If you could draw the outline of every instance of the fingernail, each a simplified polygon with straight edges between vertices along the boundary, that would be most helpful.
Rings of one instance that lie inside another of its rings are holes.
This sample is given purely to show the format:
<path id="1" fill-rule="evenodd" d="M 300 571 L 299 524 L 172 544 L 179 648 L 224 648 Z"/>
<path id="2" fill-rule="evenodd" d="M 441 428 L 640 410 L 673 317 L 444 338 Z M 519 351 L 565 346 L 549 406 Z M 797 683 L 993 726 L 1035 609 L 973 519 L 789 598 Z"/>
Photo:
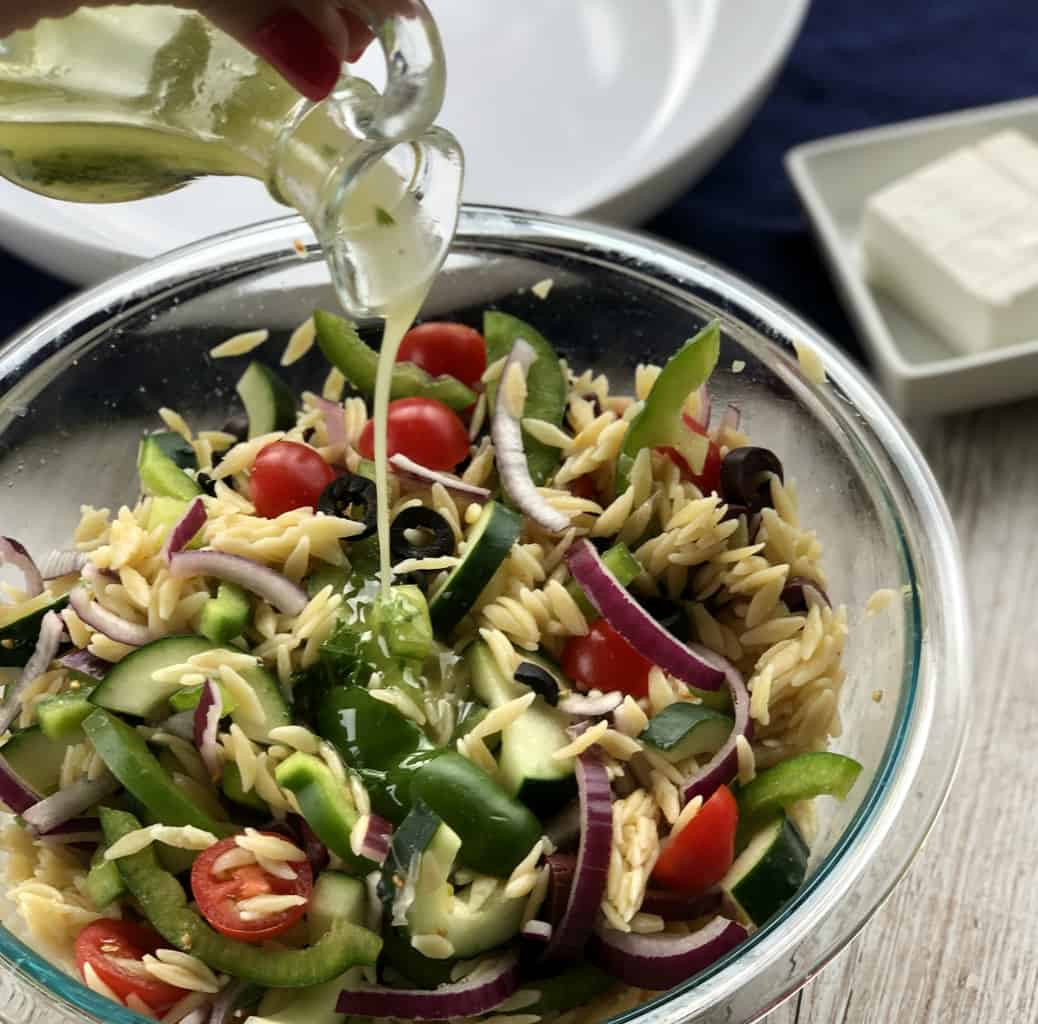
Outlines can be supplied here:
<path id="1" fill-rule="evenodd" d="M 347 62 L 351 63 L 359 60 L 374 39 L 374 33 L 358 16 L 349 11 L 341 10 L 340 16 L 345 24 L 349 35 L 349 47 L 346 58 Z"/>
<path id="2" fill-rule="evenodd" d="M 249 42 L 252 49 L 271 64 L 305 97 L 316 102 L 323 100 L 333 89 L 341 73 L 341 62 L 328 46 L 321 34 L 302 14 L 293 9 L 285 9 L 273 15 L 254 32 Z"/>

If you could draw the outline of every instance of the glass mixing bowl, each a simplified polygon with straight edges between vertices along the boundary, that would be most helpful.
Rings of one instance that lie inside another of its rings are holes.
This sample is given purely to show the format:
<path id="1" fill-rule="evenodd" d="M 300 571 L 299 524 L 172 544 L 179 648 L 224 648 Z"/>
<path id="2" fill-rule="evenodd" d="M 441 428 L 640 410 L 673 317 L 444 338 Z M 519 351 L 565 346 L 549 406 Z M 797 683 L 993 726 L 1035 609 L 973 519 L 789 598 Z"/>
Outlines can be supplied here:
<path id="1" fill-rule="evenodd" d="M 962 743 L 969 657 L 967 612 L 953 528 L 936 483 L 908 435 L 855 366 L 807 323 L 749 285 L 687 253 L 614 229 L 498 209 L 467 207 L 451 255 L 422 315 L 473 320 L 491 304 L 533 321 L 577 368 L 592 367 L 627 386 L 637 362 L 661 361 L 711 317 L 723 322 L 723 354 L 711 386 L 716 404 L 738 403 L 747 432 L 778 452 L 799 488 L 802 520 L 821 535 L 832 596 L 851 610 L 842 736 L 832 745 L 866 766 L 849 799 L 823 808 L 808 882 L 784 911 L 713 968 L 618 1020 L 747 1022 L 758 1018 L 806 982 L 857 933 L 891 890 L 921 845 L 947 793 Z M 233 386 L 244 360 L 209 360 L 208 349 L 231 334 L 264 326 L 276 335 L 263 352 L 275 358 L 290 330 L 320 305 L 335 307 L 323 260 L 301 220 L 287 219 L 229 234 L 161 258 L 71 300 L 0 349 L 0 526 L 38 553 L 67 543 L 82 501 L 113 508 L 136 497 L 135 449 L 140 432 L 158 427 L 157 408 L 175 406 L 198 428 L 219 426 L 235 403 Z M 143 1019 L 115 1007 L 48 963 L 10 932 L 0 928 L 0 1020 L 133 1022 Z M 795 339 L 815 347 L 824 361 L 829 383 L 819 387 L 805 379 L 793 349 Z M 296 387 L 319 387 L 326 369 L 317 350 L 287 372 Z M 865 615 L 864 604 L 877 588 L 893 588 L 899 598 L 881 614 Z M 549 297 L 539 299 L 530 286 L 549 278 L 554 282 Z"/>

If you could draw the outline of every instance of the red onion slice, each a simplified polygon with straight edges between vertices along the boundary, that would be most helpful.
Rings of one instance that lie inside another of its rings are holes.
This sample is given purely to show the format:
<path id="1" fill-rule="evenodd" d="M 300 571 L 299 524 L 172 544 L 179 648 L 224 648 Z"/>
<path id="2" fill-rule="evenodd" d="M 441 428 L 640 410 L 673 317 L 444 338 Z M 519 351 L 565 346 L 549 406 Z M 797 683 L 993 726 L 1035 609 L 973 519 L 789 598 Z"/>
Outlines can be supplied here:
<path id="1" fill-rule="evenodd" d="M 39 802 L 41 798 L 14 770 L 4 756 L 0 748 L 0 800 L 12 813 L 21 814 Z"/>
<path id="2" fill-rule="evenodd" d="M 577 856 L 565 853 L 554 853 L 548 857 L 546 862 L 549 869 L 549 886 L 545 905 L 548 919 L 553 928 L 557 927 L 563 916 L 569 901 L 576 869 Z"/>
<path id="3" fill-rule="evenodd" d="M 697 413 L 695 417 L 688 417 L 695 422 L 705 431 L 709 429 L 712 411 L 712 403 L 710 393 L 706 383 L 704 382 L 697 391 L 698 401 Z"/>
<path id="4" fill-rule="evenodd" d="M 336 449 L 343 453 L 347 446 L 347 435 L 345 425 L 345 408 L 340 404 L 322 397 L 316 397 L 316 404 L 320 408 L 325 424 L 329 447 Z"/>
<path id="5" fill-rule="evenodd" d="M 55 658 L 65 629 L 63 621 L 55 611 L 49 611 L 43 616 L 36 645 L 33 653 L 23 668 L 17 681 L 7 686 L 4 695 L 3 703 L 0 707 L 0 734 L 8 729 L 21 712 L 21 697 L 28 686 L 45 671 Z"/>
<path id="6" fill-rule="evenodd" d="M 168 565 L 173 554 L 179 552 L 188 545 L 205 524 L 207 517 L 203 501 L 199 496 L 191 502 L 183 515 L 172 528 L 161 549 L 161 556 Z"/>
<path id="7" fill-rule="evenodd" d="M 552 937 L 553 931 L 552 925 L 547 922 L 538 920 L 531 920 L 522 927 L 520 934 L 525 938 L 542 943 L 548 943 Z"/>
<path id="8" fill-rule="evenodd" d="M 394 829 L 391 823 L 377 814 L 369 814 L 361 817 L 358 821 L 351 836 L 351 847 L 355 855 L 366 858 L 381 866 L 388 855 Z"/>
<path id="9" fill-rule="evenodd" d="M 672 988 L 708 967 L 743 941 L 748 935 L 747 929 L 734 921 L 718 916 L 690 935 L 626 933 L 606 928 L 598 928 L 593 945 L 593 957 L 604 969 L 624 983 L 642 988 L 661 990 Z"/>
<path id="10" fill-rule="evenodd" d="M 80 572 L 88 562 L 86 554 L 75 549 L 55 549 L 43 560 L 40 570 L 44 580 L 56 579 Z"/>
<path id="11" fill-rule="evenodd" d="M 781 594 L 780 598 L 791 612 L 809 612 L 814 605 L 824 608 L 832 606 L 826 591 L 814 580 L 804 577 L 792 577 L 787 582 Z"/>
<path id="12" fill-rule="evenodd" d="M 23 812 L 22 817 L 35 833 L 44 834 L 78 816 L 119 789 L 120 785 L 114 777 L 106 773 L 103 777 L 95 780 L 82 780 L 74 783 L 45 798 Z"/>
<path id="13" fill-rule="evenodd" d="M 389 463 L 403 482 L 411 481 L 424 486 L 430 486 L 435 483 L 439 483 L 450 493 L 465 499 L 482 504 L 489 500 L 491 493 L 488 489 L 468 483 L 453 475 L 429 469 L 400 453 L 390 456 Z"/>
<path id="14" fill-rule="evenodd" d="M 130 622 L 93 601 L 85 587 L 77 586 L 69 593 L 69 603 L 78 616 L 87 626 L 117 642 L 136 647 L 141 647 L 151 642 L 155 637 L 147 626 Z"/>
<path id="15" fill-rule="evenodd" d="M 717 666 L 713 654 L 701 648 L 692 649 L 684 644 L 656 621 L 612 575 L 591 543 L 584 538 L 572 544 L 565 556 L 572 574 L 596 609 L 635 649 L 671 675 L 699 689 L 718 690 L 724 678 L 723 670 Z"/>
<path id="16" fill-rule="evenodd" d="M 193 727 L 194 741 L 202 760 L 213 779 L 219 778 L 222 773 L 223 765 L 220 746 L 218 741 L 219 723 L 223 713 L 223 697 L 219 687 L 212 679 L 207 679 L 202 689 L 199 700 L 193 714 Z"/>
<path id="17" fill-rule="evenodd" d="M 709 652 L 722 666 L 732 699 L 734 723 L 732 731 L 725 743 L 710 761 L 685 783 L 682 800 L 686 803 L 698 795 L 705 800 L 720 786 L 731 782 L 738 773 L 737 739 L 741 736 L 748 741 L 752 740 L 753 729 L 749 713 L 750 697 L 741 673 L 728 660 Z"/>
<path id="18" fill-rule="evenodd" d="M 581 828 L 581 820 L 579 802 L 573 801 L 564 808 L 545 825 L 545 833 L 556 849 L 565 850 L 574 848 L 579 840 Z"/>
<path id="19" fill-rule="evenodd" d="M 75 817 L 53 828 L 45 834 L 40 836 L 41 841 L 54 845 L 95 844 L 103 841 L 103 835 L 97 818 L 91 818 Z"/>
<path id="20" fill-rule="evenodd" d="M 75 650 L 59 659 L 59 664 L 70 670 L 98 681 L 102 680 L 111 668 L 113 663 L 93 655 L 89 650 Z"/>
<path id="21" fill-rule="evenodd" d="M 612 839 L 612 795 L 608 773 L 595 753 L 586 751 L 577 758 L 576 771 L 582 826 L 572 886 L 564 912 L 543 955 L 546 961 L 578 958 L 592 932 L 606 885 Z"/>
<path id="22" fill-rule="evenodd" d="M 721 890 L 715 888 L 703 893 L 692 895 L 675 890 L 659 889 L 650 887 L 646 891 L 641 908 L 643 912 L 657 915 L 667 921 L 690 921 L 708 914 L 715 914 L 721 910 L 723 901 Z"/>
<path id="23" fill-rule="evenodd" d="M 574 717 L 587 718 L 597 718 L 610 714 L 614 711 L 623 703 L 624 695 L 618 691 L 611 691 L 595 696 L 590 696 L 583 694 L 572 694 L 561 700 L 558 705 L 559 710 Z"/>
<path id="24" fill-rule="evenodd" d="M 298 834 L 299 844 L 306 854 L 315 878 L 330 865 L 330 855 L 327 848 L 303 817 L 299 816 L 292 816 L 290 820 L 292 826 Z"/>
<path id="25" fill-rule="evenodd" d="M 10 564 L 20 571 L 23 577 L 25 591 L 28 597 L 35 597 L 42 593 L 44 589 L 43 577 L 35 562 L 22 544 L 13 538 L 7 537 L 0 537 L 0 566 Z"/>
<path id="26" fill-rule="evenodd" d="M 240 556 L 212 550 L 184 551 L 174 554 L 170 561 L 170 571 L 173 576 L 184 578 L 189 577 L 206 576 L 235 583 L 258 595 L 284 614 L 297 616 L 307 606 L 308 599 L 305 591 L 283 575 L 264 565 Z"/>
<path id="27" fill-rule="evenodd" d="M 717 430 L 718 435 L 722 434 L 725 430 L 739 431 L 741 420 L 741 412 L 739 408 L 733 404 L 728 404 L 722 414 Z"/>
<path id="28" fill-rule="evenodd" d="M 243 981 L 231 981 L 216 997 L 206 1015 L 202 1019 L 202 1024 L 229 1024 L 236 1009 L 257 1001 L 261 991 L 255 986 Z M 184 1020 L 180 1024 L 187 1024 Z"/>
<path id="29" fill-rule="evenodd" d="M 443 1020 L 481 1015 L 492 1010 L 514 994 L 519 985 L 519 960 L 517 952 L 513 950 L 492 961 L 486 963 L 460 982 L 441 986 L 434 990 L 409 990 L 370 986 L 353 990 L 346 989 L 340 994 L 336 1008 L 339 1013 L 369 1017 L 390 1017 L 402 1020 Z"/>
<path id="30" fill-rule="evenodd" d="M 551 533 L 562 533 L 570 527 L 569 518 L 550 505 L 537 491 L 530 474 L 524 449 L 520 419 L 512 414 L 502 392 L 499 387 L 492 423 L 491 433 L 495 449 L 495 459 L 503 487 L 516 506 L 532 520 Z M 525 377 L 537 356 L 532 347 L 520 337 L 515 343 L 502 371 L 501 382 L 502 388 L 513 365 L 519 365 Z"/>

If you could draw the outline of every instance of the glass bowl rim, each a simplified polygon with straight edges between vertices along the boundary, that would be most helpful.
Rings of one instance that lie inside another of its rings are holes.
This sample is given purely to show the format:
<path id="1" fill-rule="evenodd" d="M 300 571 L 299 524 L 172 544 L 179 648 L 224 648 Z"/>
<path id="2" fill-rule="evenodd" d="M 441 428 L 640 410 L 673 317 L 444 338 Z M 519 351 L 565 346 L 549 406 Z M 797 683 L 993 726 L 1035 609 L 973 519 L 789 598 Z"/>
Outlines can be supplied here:
<path id="1" fill-rule="evenodd" d="M 830 403 L 842 427 L 854 438 L 867 429 L 890 458 L 899 483 L 927 520 L 925 534 L 912 538 L 930 546 L 944 577 L 942 602 L 953 625 L 966 622 L 965 592 L 954 529 L 939 489 L 918 447 L 861 371 L 814 327 L 754 285 L 693 254 L 644 235 L 589 222 L 493 206 L 464 205 L 453 249 L 469 244 L 516 253 L 526 248 L 564 248 L 622 274 L 647 267 L 655 282 L 678 292 L 693 285 L 707 286 L 723 299 L 727 317 L 745 325 L 751 316 L 772 350 L 795 337 L 806 341 L 820 353 L 828 377 L 863 420 L 857 424 L 835 403 Z M 932 723 L 929 708 L 921 708 L 920 681 L 922 608 L 917 586 L 915 563 L 885 483 L 879 480 L 898 527 L 902 561 L 911 585 L 908 677 L 882 763 L 852 821 L 794 900 L 775 918 L 734 951 L 692 979 L 615 1018 L 625 1024 L 652 1012 L 661 1024 L 673 1024 L 724 1000 L 741 984 L 738 967 L 750 951 L 770 942 L 768 964 L 785 953 L 824 907 L 823 897 L 837 898 L 858 882 L 880 841 L 886 837 L 923 758 Z M 156 258 L 68 299 L 0 346 L 0 400 L 9 382 L 16 382 L 77 338 L 191 283 L 204 289 L 221 280 L 220 269 L 254 272 L 321 256 L 303 219 L 289 216 L 217 235 Z M 901 854 L 898 868 L 868 898 L 853 927 L 846 930 L 797 981 L 771 993 L 758 1015 L 776 1006 L 850 941 L 878 908 L 910 862 L 941 807 L 950 785 L 964 740 L 964 717 L 960 707 L 947 727 L 940 766 L 941 784 Z M 44 958 L 0 925 L 0 955 L 44 990 L 81 1010 L 117 1024 L 138 1024 L 146 1018 L 114 1005 Z M 952 653 L 952 695 L 961 706 L 970 652 L 965 629 L 944 629 L 940 646 Z M 900 774 L 900 803 L 891 804 L 892 784 Z M 800 925 L 796 935 L 786 928 L 792 922 Z"/>

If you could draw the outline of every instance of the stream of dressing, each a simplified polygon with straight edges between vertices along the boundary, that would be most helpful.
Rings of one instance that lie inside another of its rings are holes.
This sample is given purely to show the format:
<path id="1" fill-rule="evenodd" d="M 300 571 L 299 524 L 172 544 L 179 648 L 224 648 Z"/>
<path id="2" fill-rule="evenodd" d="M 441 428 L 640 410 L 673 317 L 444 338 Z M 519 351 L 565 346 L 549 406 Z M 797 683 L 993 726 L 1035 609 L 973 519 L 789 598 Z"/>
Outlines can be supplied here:
<path id="1" fill-rule="evenodd" d="M 393 371 L 401 342 L 414 321 L 429 289 L 428 283 L 403 298 L 386 312 L 375 388 L 373 418 L 374 426 L 374 455 L 377 497 L 377 525 L 380 559 L 380 578 L 383 595 L 388 594 L 393 578 L 390 547 L 390 497 L 388 473 L 387 431 L 388 411 Z"/>

